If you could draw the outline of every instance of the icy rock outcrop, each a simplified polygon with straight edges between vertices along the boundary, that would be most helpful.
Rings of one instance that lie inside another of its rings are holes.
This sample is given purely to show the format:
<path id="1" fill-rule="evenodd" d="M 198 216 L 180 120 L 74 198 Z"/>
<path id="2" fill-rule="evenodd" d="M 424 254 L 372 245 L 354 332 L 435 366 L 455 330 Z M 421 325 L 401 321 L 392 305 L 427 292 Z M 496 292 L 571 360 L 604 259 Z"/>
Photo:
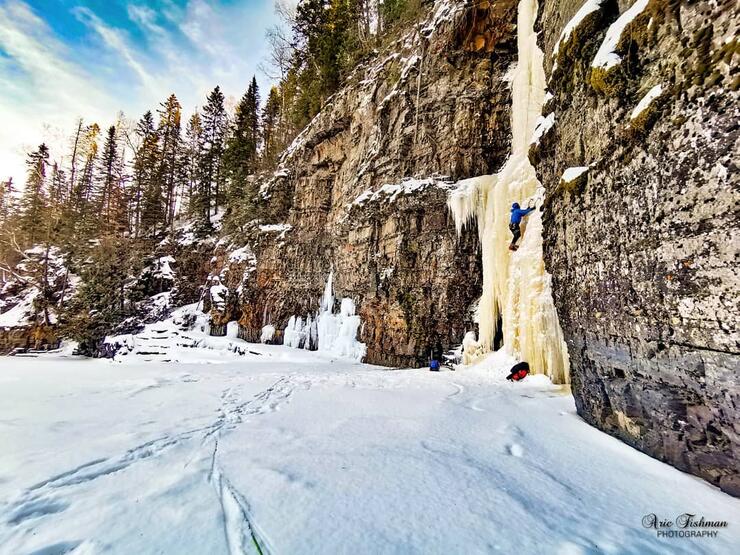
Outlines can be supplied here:
<path id="1" fill-rule="evenodd" d="M 738 252 L 740 187 L 737 159 L 740 146 L 737 62 L 737 4 L 732 2 L 677 2 L 658 0 L 617 3 L 603 3 L 602 20 L 593 13 L 588 33 L 581 33 L 578 45 L 552 56 L 565 24 L 582 7 L 583 1 L 545 1 L 540 20 L 547 69 L 558 58 L 558 70 L 550 73 L 548 87 L 555 97 L 547 105 L 557 124 L 530 153 L 548 195 L 543 214 L 544 253 L 558 312 L 571 358 L 572 388 L 579 414 L 590 423 L 658 458 L 706 479 L 735 495 L 740 495 L 740 361 Z M 560 180 L 567 168 L 589 166 L 588 178 L 575 187 L 564 186 Z"/>
<path id="2" fill-rule="evenodd" d="M 60 249 L 53 246 L 45 247 L 38 245 L 22 252 L 20 260 L 11 272 L 4 271 L 0 272 L 0 355 L 10 353 L 17 350 L 57 348 L 60 340 L 57 328 L 60 307 L 73 295 L 80 279 L 69 271 L 64 257 Z"/>

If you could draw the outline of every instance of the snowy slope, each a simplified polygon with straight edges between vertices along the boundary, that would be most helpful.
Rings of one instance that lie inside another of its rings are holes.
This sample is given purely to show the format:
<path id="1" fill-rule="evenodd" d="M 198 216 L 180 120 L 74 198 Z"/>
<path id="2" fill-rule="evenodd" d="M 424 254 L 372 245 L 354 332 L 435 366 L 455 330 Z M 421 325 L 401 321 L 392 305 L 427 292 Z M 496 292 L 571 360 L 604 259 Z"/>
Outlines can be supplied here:
<path id="1" fill-rule="evenodd" d="M 250 553 L 282 553 L 730 553 L 740 540 L 735 514 L 740 514 L 740 500 L 646 456 L 586 425 L 575 415 L 572 397 L 540 375 L 515 385 L 502 378 L 511 360 L 493 354 L 478 366 L 456 372 L 394 371 L 330 359 L 313 352 L 260 344 L 252 347 L 262 354 L 226 364 L 118 364 L 109 361 L 54 357 L 1 359 L 0 367 L 0 554 L 54 553 L 173 554 Z M 639 522 L 648 513 L 671 519 L 686 511 L 731 522 L 717 537 L 697 540 L 659 538 Z"/>

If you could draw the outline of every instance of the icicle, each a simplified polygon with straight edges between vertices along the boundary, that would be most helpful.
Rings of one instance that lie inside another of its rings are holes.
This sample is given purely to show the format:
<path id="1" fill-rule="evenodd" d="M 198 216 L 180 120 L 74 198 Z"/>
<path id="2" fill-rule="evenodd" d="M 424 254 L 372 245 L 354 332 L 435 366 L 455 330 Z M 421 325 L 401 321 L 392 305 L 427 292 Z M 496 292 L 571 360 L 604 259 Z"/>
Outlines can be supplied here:
<path id="1" fill-rule="evenodd" d="M 481 352 L 492 348 L 498 317 L 502 318 L 505 349 L 513 355 L 529 362 L 533 372 L 546 374 L 556 383 L 569 383 L 569 364 L 567 350 L 552 299 L 551 278 L 545 270 L 542 247 L 542 223 L 540 211 L 534 212 L 523 221 L 523 237 L 518 251 L 512 253 L 507 248 L 512 236 L 508 228 L 511 204 L 517 202 L 525 205 L 530 201 L 540 201 L 544 196 L 544 191 L 528 158 L 529 141 L 542 110 L 545 93 L 545 77 L 542 63 L 543 55 L 538 46 L 534 25 L 537 12 L 537 0 L 520 0 L 518 15 L 518 45 L 519 59 L 512 76 L 512 154 L 498 174 L 478 177 L 463 181 L 458 189 L 450 194 L 448 204 L 459 234 L 468 221 L 476 218 L 480 237 L 483 272 L 483 292 L 479 305 L 479 336 L 477 341 L 472 337 L 465 337 L 470 351 L 464 358 L 469 362 Z"/>
<path id="2" fill-rule="evenodd" d="M 333 270 L 331 270 L 326 283 L 323 295 L 321 301 L 321 310 L 324 311 L 329 310 L 330 312 L 333 308 L 334 299 L 333 294 Z"/>

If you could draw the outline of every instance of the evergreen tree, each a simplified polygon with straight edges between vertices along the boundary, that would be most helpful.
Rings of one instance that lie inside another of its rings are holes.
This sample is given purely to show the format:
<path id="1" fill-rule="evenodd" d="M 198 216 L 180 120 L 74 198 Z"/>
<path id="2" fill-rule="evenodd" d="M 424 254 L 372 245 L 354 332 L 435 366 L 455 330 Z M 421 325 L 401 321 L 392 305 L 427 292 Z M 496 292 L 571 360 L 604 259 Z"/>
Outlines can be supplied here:
<path id="1" fill-rule="evenodd" d="M 283 128 L 280 93 L 277 87 L 272 87 L 268 96 L 262 115 L 262 130 L 263 140 L 262 163 L 263 167 L 268 168 L 272 168 L 276 164 L 279 154 L 283 149 L 282 134 Z"/>
<path id="2" fill-rule="evenodd" d="M 183 147 L 181 133 L 181 106 L 175 95 L 171 94 L 158 111 L 160 118 L 158 133 L 161 145 L 159 166 L 157 178 L 162 182 L 162 188 L 165 198 L 164 202 L 165 213 L 164 226 L 174 226 L 175 210 L 178 191 L 182 176 L 182 151 Z"/>
<path id="3" fill-rule="evenodd" d="M 49 192 L 50 203 L 55 209 L 59 209 L 66 203 L 67 185 L 66 173 L 55 160 L 52 166 L 52 174 Z"/>
<path id="4" fill-rule="evenodd" d="M 97 183 L 96 200 L 97 213 L 99 217 L 99 229 L 103 234 L 120 233 L 125 229 L 125 218 L 124 195 L 120 187 L 121 181 L 116 130 L 115 126 L 111 126 L 108 131 L 99 164 L 98 174 L 96 178 Z"/>
<path id="5" fill-rule="evenodd" d="M 14 231 L 16 226 L 16 218 L 10 217 L 16 213 L 15 207 L 14 190 L 11 178 L 4 182 L 0 182 L 0 290 L 3 285 L 11 276 L 9 271 L 14 264 L 15 253 L 10 238 Z"/>
<path id="6" fill-rule="evenodd" d="M 77 169 L 77 163 L 81 150 L 83 137 L 84 123 L 82 118 L 77 119 L 77 125 L 75 133 L 71 141 L 72 147 L 70 157 L 70 173 L 69 188 L 66 193 L 67 197 L 71 196 L 75 186 L 75 181 L 77 177 L 76 171 Z"/>
<path id="7" fill-rule="evenodd" d="M 163 221 L 164 213 L 164 200 L 161 186 L 161 182 L 158 178 L 158 162 L 161 158 L 159 146 L 159 136 L 154 127 L 154 121 L 152 113 L 148 110 L 137 124 L 136 134 L 140 141 L 139 145 L 134 154 L 133 171 L 133 178 L 134 182 L 131 201 L 132 205 L 134 233 L 137 237 L 142 234 L 149 235 L 156 232 L 158 224 Z"/>
<path id="8" fill-rule="evenodd" d="M 95 167 L 97 162 L 98 145 L 97 141 L 100 131 L 98 124 L 93 124 L 86 127 L 80 141 L 79 150 L 83 157 L 84 162 L 78 177 L 72 187 L 72 193 L 69 197 L 64 216 L 68 226 L 72 228 L 70 235 L 75 238 L 92 237 L 98 220 L 93 205 Z"/>
<path id="9" fill-rule="evenodd" d="M 62 239 L 61 235 L 63 232 L 62 220 L 64 216 L 64 211 L 68 189 L 68 184 L 65 171 L 55 161 L 52 166 L 51 182 L 49 189 L 49 199 L 48 218 L 50 229 L 50 240 L 55 240 Z"/>
<path id="10" fill-rule="evenodd" d="M 127 298 L 127 285 L 133 275 L 140 271 L 139 254 L 134 250 L 129 240 L 112 236 L 103 236 L 90 254 L 80 271 L 81 284 L 77 293 L 69 304 L 64 316 L 65 326 L 64 333 L 80 343 L 80 351 L 84 354 L 95 354 L 97 346 L 108 333 L 131 313 L 132 308 Z"/>
<path id="11" fill-rule="evenodd" d="M 203 165 L 204 147 L 202 122 L 197 109 L 188 122 L 186 133 L 186 139 L 184 149 L 184 157 L 183 168 L 186 182 L 187 190 L 185 195 L 188 201 L 188 212 L 191 216 L 203 213 L 203 207 L 198 204 L 200 198 L 198 193 L 201 189 L 202 177 L 200 171 Z"/>
<path id="12" fill-rule="evenodd" d="M 48 146 L 41 144 L 38 149 L 30 153 L 27 158 L 27 175 L 26 186 L 20 201 L 19 209 L 20 213 L 20 228 L 24 235 L 25 241 L 29 244 L 34 244 L 43 238 L 47 223 L 45 218 L 48 204 L 46 177 L 49 154 Z"/>
<path id="13" fill-rule="evenodd" d="M 0 227 L 8 224 L 10 216 L 13 210 L 13 193 L 14 191 L 12 182 L 12 178 L 11 178 L 4 182 L 0 182 Z"/>
<path id="14" fill-rule="evenodd" d="M 227 222 L 230 226 L 238 227 L 247 221 L 253 205 L 252 198 L 253 191 L 248 190 L 249 176 L 257 171 L 260 129 L 259 120 L 259 94 L 256 80 L 254 76 L 247 91 L 238 104 L 236 110 L 234 122 L 224 155 L 224 168 L 229 184 L 226 198 L 227 208 Z"/>
<path id="15" fill-rule="evenodd" d="M 218 85 L 209 95 L 202 114 L 203 138 L 203 154 L 199 172 L 201 177 L 199 194 L 200 198 L 199 204 L 201 211 L 200 217 L 204 227 L 210 227 L 210 211 L 212 207 L 216 213 L 222 201 L 224 173 L 222 165 L 225 137 L 228 126 L 228 120 L 224 103 L 224 96 Z"/>

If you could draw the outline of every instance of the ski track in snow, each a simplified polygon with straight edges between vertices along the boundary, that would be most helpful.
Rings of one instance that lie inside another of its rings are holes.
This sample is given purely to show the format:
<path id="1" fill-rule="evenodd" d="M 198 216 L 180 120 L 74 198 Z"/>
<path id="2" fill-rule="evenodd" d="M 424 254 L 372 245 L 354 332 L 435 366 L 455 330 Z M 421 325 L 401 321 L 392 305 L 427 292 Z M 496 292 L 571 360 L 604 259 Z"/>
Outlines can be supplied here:
<path id="1" fill-rule="evenodd" d="M 284 375 L 271 385 L 244 402 L 231 386 L 227 388 L 221 394 L 222 403 L 218 410 L 219 417 L 210 425 L 151 440 L 130 449 L 119 457 L 94 459 L 29 487 L 19 498 L 0 509 L 8 515 L 5 520 L 9 525 L 17 527 L 29 520 L 62 512 L 72 505 L 58 494 L 66 488 L 83 485 L 109 475 L 124 471 L 138 462 L 161 455 L 175 446 L 194 439 L 200 439 L 195 449 L 201 448 L 209 442 L 214 442 L 209 478 L 215 489 L 223 514 L 225 537 L 231 555 L 243 555 L 251 553 L 269 555 L 268 542 L 249 517 L 249 509 L 245 498 L 231 486 L 217 463 L 219 437 L 241 425 L 247 416 L 260 415 L 279 410 L 281 404 L 288 402 L 297 386 L 307 391 L 311 386 L 310 380 L 305 378 L 297 379 Z M 50 553 L 68 553 L 78 548 L 82 542 L 68 542 L 43 548 Z M 161 386 L 171 380 L 158 380 L 157 384 L 136 389 L 129 397 Z M 249 541 L 244 540 L 245 534 L 249 536 Z"/>
<path id="2" fill-rule="evenodd" d="M 553 553 L 653 553 L 670 546 L 677 553 L 688 553 L 687 544 L 661 544 L 639 526 L 640 510 L 693 510 L 694 497 L 701 501 L 697 510 L 721 509 L 714 517 L 729 519 L 734 500 L 596 431 L 580 421 L 566 395 L 538 375 L 517 384 L 506 382 L 508 359 L 489 364 L 488 369 L 464 368 L 457 372 L 393 371 L 315 359 L 297 361 L 269 361 L 200 368 L 191 374 L 167 364 L 145 372 L 129 365 L 112 383 L 94 384 L 86 390 L 55 385 L 37 397 L 56 400 L 46 429 L 58 434 L 56 411 L 93 397 L 104 406 L 117 400 L 134 410 L 162 403 L 162 407 L 109 432 L 128 443 L 132 426 L 144 426 L 149 438 L 121 451 L 121 441 L 100 444 L 91 440 L 104 429 L 93 427 L 80 440 L 91 445 L 75 466 L 40 465 L 14 497 L 0 504 L 0 554 L 61 553 L 225 553 L 229 555 L 353 551 L 360 553 L 413 552 L 507 552 L 523 540 L 522 553 L 546 547 Z M 166 522 L 155 522 L 140 539 L 138 513 L 156 520 L 161 510 L 186 511 L 168 531 Z M 728 530 L 722 544 L 692 544 L 696 552 L 721 553 L 736 534 Z M 0 477 L 0 492 L 20 483 L 12 471 Z M 527 535 L 501 529 L 512 519 L 526 523 Z M 430 511 L 448 520 L 450 529 L 431 527 Z M 31 425 L 21 411 L 5 432 Z M 75 414 L 64 416 L 75 431 Z M 121 517 L 122 532 L 110 532 Z M 63 365 L 49 374 L 52 378 L 65 371 Z M 92 368 L 97 374 L 104 363 L 94 362 Z M 88 407 L 76 416 L 86 421 Z M 175 425 L 162 418 L 171 412 Z M 673 499 L 661 508 L 662 496 Z M 0 412 L 5 422 L 13 412 Z M 0 475 L 5 472 L 0 453 Z"/>

